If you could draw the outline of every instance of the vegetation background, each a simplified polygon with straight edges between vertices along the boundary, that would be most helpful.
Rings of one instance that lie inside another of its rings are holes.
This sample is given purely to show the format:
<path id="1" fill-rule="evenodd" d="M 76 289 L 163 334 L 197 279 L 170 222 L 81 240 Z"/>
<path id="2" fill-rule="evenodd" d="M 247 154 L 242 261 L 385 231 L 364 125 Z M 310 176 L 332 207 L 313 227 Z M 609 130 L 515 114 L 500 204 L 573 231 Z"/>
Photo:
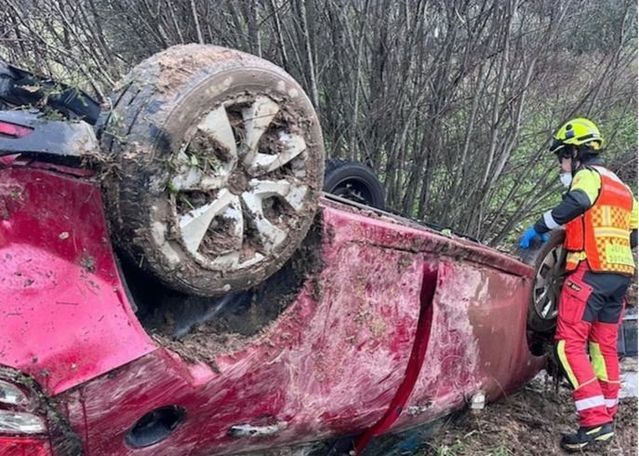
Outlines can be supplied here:
<path id="1" fill-rule="evenodd" d="M 171 45 L 193 42 L 212 43 L 253 53 L 279 64 L 301 82 L 319 112 L 329 156 L 365 162 L 377 172 L 386 188 L 389 207 L 415 217 L 457 229 L 494 246 L 509 247 L 526 224 L 561 198 L 556 162 L 547 150 L 551 133 L 562 121 L 579 114 L 599 122 L 607 141 L 606 160 L 635 190 L 637 185 L 637 4 L 632 0 L 85 0 L 4 0 L 0 6 L 0 57 L 16 65 L 76 85 L 104 101 L 115 82 L 141 60 Z"/>

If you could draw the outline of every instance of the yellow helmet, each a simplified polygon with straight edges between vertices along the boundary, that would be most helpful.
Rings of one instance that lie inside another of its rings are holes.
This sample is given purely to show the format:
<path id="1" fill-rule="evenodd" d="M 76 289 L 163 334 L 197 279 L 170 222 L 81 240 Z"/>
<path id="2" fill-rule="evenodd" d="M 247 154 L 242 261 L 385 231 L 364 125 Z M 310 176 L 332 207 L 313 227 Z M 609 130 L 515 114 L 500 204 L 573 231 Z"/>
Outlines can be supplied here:
<path id="1" fill-rule="evenodd" d="M 598 153 L 601 149 L 603 145 L 603 139 L 596 124 L 587 118 L 580 117 L 572 119 L 562 125 L 554 135 L 550 151 L 557 154 L 563 148 L 568 145 L 578 147 L 583 145 L 587 145 L 591 149 L 592 153 Z"/>

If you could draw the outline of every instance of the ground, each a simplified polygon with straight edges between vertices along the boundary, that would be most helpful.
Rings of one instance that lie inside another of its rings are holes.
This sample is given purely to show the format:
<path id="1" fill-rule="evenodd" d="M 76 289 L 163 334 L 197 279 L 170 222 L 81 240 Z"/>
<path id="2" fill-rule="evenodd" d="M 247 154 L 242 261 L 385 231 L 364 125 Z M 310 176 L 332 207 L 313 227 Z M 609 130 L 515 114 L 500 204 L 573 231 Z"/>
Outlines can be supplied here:
<path id="1" fill-rule="evenodd" d="M 454 456 L 559 455 L 564 454 L 559 447 L 560 433 L 575 430 L 575 411 L 568 388 L 563 386 L 556 392 L 553 384 L 538 378 L 516 393 L 488 406 L 477 414 L 466 412 L 447 420 L 429 443 L 427 449 L 421 452 L 420 456 Z M 606 447 L 583 453 L 593 455 L 637 455 L 637 398 L 622 399 L 616 423 L 616 434 L 613 442 Z"/>
<path id="2" fill-rule="evenodd" d="M 558 455 L 564 454 L 559 447 L 560 433 L 574 430 L 576 426 L 576 415 L 569 388 L 562 385 L 557 392 L 551 380 L 543 380 L 541 375 L 523 389 L 493 404 L 489 404 L 483 411 L 475 415 L 467 411 L 445 420 L 428 443 L 426 449 L 421 451 L 420 456 L 457 456 Z M 606 448 L 583 453 L 593 455 L 630 455 L 634 456 L 638 454 L 637 435 L 637 422 L 638 418 L 637 397 L 622 399 L 616 426 L 616 433 L 613 443 Z M 630 376 L 634 376 L 634 387 L 630 387 L 636 396 L 637 358 L 627 358 L 622 362 L 623 370 Z M 627 297 L 629 307 L 637 308 L 637 279 L 630 286 Z"/>

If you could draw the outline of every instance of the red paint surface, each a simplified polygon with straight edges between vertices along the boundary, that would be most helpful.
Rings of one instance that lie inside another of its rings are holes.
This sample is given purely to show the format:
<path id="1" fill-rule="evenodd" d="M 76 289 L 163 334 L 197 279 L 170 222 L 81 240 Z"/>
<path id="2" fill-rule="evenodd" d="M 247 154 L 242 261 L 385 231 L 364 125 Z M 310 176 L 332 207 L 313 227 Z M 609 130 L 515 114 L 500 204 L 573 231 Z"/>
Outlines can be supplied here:
<path id="1" fill-rule="evenodd" d="M 243 450 L 256 450 L 306 439 L 311 440 L 360 430 L 372 425 L 381 417 L 400 382 L 410 353 L 419 310 L 420 266 L 408 253 L 349 243 L 325 246 L 325 258 L 332 258 L 322 273 L 323 293 L 318 301 L 309 296 L 310 285 L 277 322 L 239 351 L 220 354 L 217 359 L 219 374 L 204 366 L 199 366 L 189 373 L 183 363 L 165 353 L 157 352 L 128 366 L 112 378 L 103 377 L 83 387 L 84 403 L 90 425 L 87 437 L 91 454 L 134 454 L 122 444 L 124 434 L 131 425 L 131 416 L 122 412 L 122 404 L 132 404 L 130 410 L 138 414 L 166 404 L 175 404 L 184 408 L 190 416 L 166 446 L 137 450 L 135 454 L 152 455 L 180 454 L 178 448 L 187 448 L 195 454 L 230 454 Z M 259 439 L 234 439 L 228 436 L 229 426 L 246 423 L 259 425 L 286 422 L 286 427 L 275 437 Z M 80 433 L 84 432 L 80 406 L 74 405 L 73 423 Z M 369 265 L 365 275 L 353 262 Z M 73 405 L 81 399 L 71 394 L 68 399 Z M 114 394 L 120 399 L 115 404 L 111 399 Z M 398 269 L 402 257 L 407 263 Z M 105 397 L 104 391 L 118 391 Z M 392 300 L 382 289 L 396 297 Z"/>
<path id="2" fill-rule="evenodd" d="M 0 362 L 33 375 L 48 393 L 56 396 L 74 431 L 82 438 L 87 455 L 211 455 L 263 449 L 367 431 L 371 434 L 423 423 L 462 405 L 465 397 L 484 389 L 492 398 L 525 382 L 536 373 L 541 363 L 527 352 L 525 317 L 533 270 L 513 259 L 481 246 L 398 224 L 390 219 L 364 215 L 323 200 L 322 272 L 307 282 L 297 298 L 278 319 L 236 351 L 221 351 L 216 358 L 217 371 L 203 364 L 189 364 L 167 349 L 155 347 L 133 316 L 118 277 L 105 226 L 98 187 L 92 183 L 47 171 L 15 168 L 0 170 L 0 317 Z M 149 448 L 133 450 L 124 443 L 124 437 L 137 418 L 164 405 L 178 405 L 186 411 L 187 417 L 170 438 Z M 281 423 L 281 431 L 276 436 L 251 439 L 230 437 L 227 429 L 236 424 L 264 425 Z M 432 300 L 422 298 L 425 285 L 433 291 Z M 95 260 L 94 268 L 87 268 L 87 255 Z M 399 415 L 391 413 L 395 405 L 403 406 Z"/>
<path id="3" fill-rule="evenodd" d="M 20 370 L 34 377 L 47 393 L 54 395 L 136 359 L 155 348 L 135 318 L 124 298 L 104 220 L 99 188 L 93 184 L 43 171 L 26 168 L 9 168 L 0 171 L 0 363 Z"/>
<path id="4" fill-rule="evenodd" d="M 27 135 L 32 132 L 32 128 L 26 127 L 8 122 L 0 121 L 0 134 L 16 137 L 23 137 Z"/>
<path id="5" fill-rule="evenodd" d="M 429 263 L 424 263 L 420 301 L 420 313 L 411 354 L 402 383 L 400 384 L 394 397 L 391 401 L 386 412 L 382 418 L 358 438 L 355 444 L 355 451 L 358 453 L 364 450 L 373 438 L 387 432 L 403 413 L 406 403 L 413 390 L 420 371 L 422 367 L 429 340 L 433 314 L 432 301 L 437 277 L 435 269 L 431 269 Z"/>
<path id="6" fill-rule="evenodd" d="M 478 391 L 484 392 L 489 400 L 493 400 L 516 389 L 528 381 L 543 365 L 544 357 L 534 357 L 529 352 L 526 337 L 526 303 L 530 293 L 530 281 L 519 276 L 506 274 L 472 264 L 459 263 L 447 258 L 440 258 L 437 289 L 433 301 L 433 318 L 430 335 L 431 341 L 425 356 L 424 364 L 404 413 L 397 422 L 395 428 L 402 429 L 436 418 L 449 412 L 452 407 L 462 406 Z"/>
<path id="7" fill-rule="evenodd" d="M 50 447 L 48 441 L 45 439 L 37 437 L 0 436 L 0 456 L 47 456 L 51 455 Z"/>
<path id="8" fill-rule="evenodd" d="M 26 136 L 32 132 L 31 128 L 22 126 L 7 122 L 0 121 L 0 135 L 12 136 L 17 138 Z M 19 154 L 14 154 L 12 155 L 8 155 L 0 156 L 0 166 L 6 166 L 10 165 L 15 162 Z"/>

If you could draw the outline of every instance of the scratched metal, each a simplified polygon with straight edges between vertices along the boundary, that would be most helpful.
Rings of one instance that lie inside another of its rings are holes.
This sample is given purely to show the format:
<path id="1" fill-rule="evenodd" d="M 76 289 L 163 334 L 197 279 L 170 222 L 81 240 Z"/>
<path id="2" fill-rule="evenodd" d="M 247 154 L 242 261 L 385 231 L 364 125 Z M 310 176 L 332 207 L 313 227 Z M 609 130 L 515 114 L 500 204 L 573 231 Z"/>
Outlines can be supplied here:
<path id="1" fill-rule="evenodd" d="M 531 357 L 526 346 L 525 319 L 532 269 L 512 258 L 476 244 L 405 225 L 389 217 L 363 213 L 326 200 L 322 201 L 323 234 L 321 252 L 324 268 L 306 281 L 295 301 L 269 326 L 235 350 L 221 348 L 215 355 L 215 368 L 204 363 L 191 364 L 152 340 L 137 321 L 118 277 L 97 184 L 56 172 L 16 167 L 0 170 L 0 363 L 20 370 L 34 377 L 55 400 L 83 442 L 86 455 L 223 455 L 294 446 L 339 435 L 363 432 L 380 421 L 400 392 L 411 395 L 398 417 L 384 421 L 384 430 L 423 423 L 463 405 L 465 396 L 484 389 L 490 399 L 523 383 L 539 369 L 539 361 Z M 149 411 L 167 405 L 177 405 L 186 411 L 186 418 L 169 438 L 148 448 L 132 449 L 125 442 L 125 436 L 136 420 Z M 269 435 L 234 437 L 228 431 L 235 426 L 277 429 Z M 409 364 L 420 372 L 414 381 L 404 381 Z M 417 331 L 420 312 L 430 311 L 428 324 Z M 424 356 L 410 356 L 417 341 L 425 348 Z M 422 296 L 424 286 L 435 292 L 429 300 Z"/>

